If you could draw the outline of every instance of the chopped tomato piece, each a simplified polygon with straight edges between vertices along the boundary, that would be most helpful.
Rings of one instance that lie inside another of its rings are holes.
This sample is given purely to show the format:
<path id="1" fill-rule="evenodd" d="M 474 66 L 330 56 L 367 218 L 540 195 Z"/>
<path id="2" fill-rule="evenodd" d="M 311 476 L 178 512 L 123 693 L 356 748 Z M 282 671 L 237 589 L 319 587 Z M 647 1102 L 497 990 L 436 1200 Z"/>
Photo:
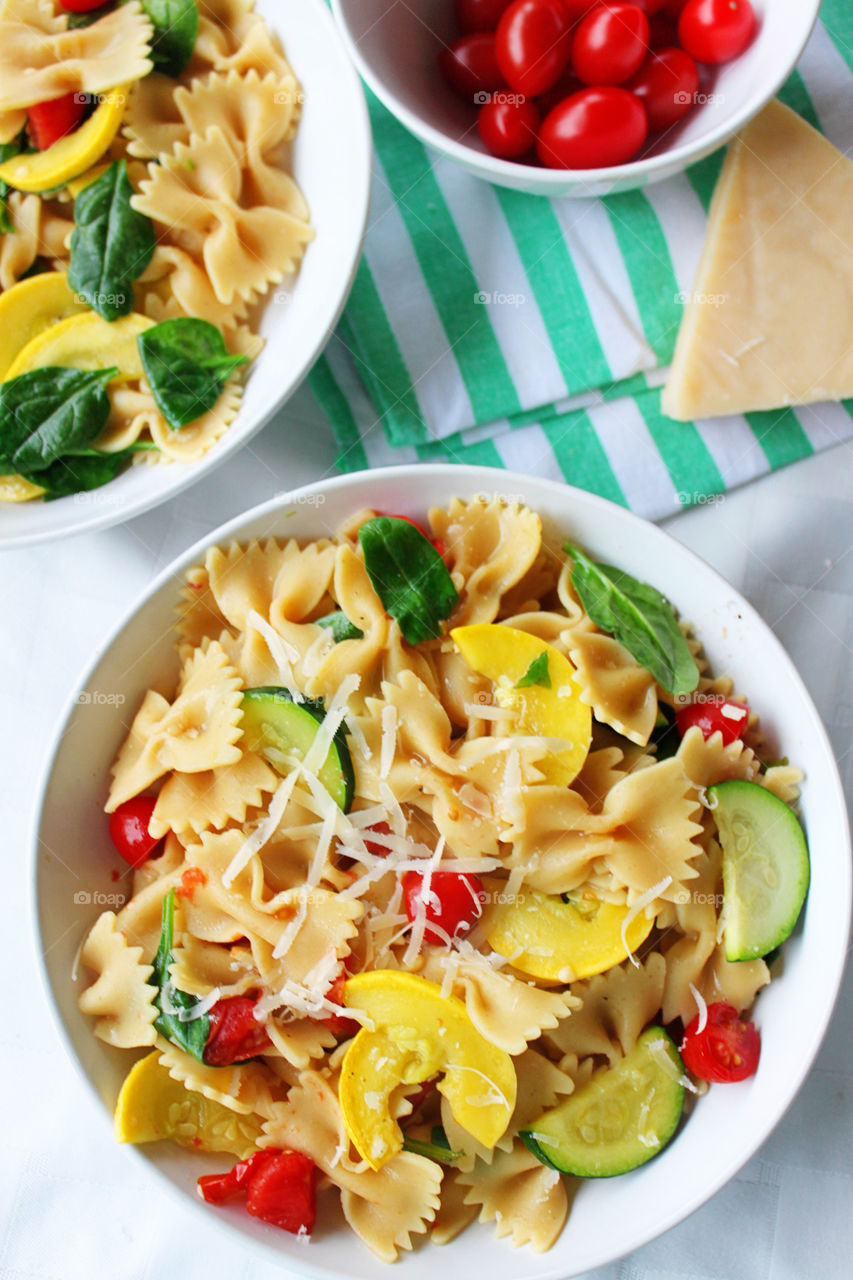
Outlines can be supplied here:
<path id="1" fill-rule="evenodd" d="M 249 1059 L 262 1052 L 271 1043 L 266 1028 L 253 1016 L 257 1000 L 246 996 L 235 996 L 220 1000 L 209 1010 L 210 1030 L 204 1052 L 204 1063 L 213 1066 L 226 1066 Z"/>
<path id="2" fill-rule="evenodd" d="M 383 856 L 387 855 L 388 851 L 387 847 L 383 844 L 365 839 L 365 848 L 372 854 L 376 856 Z M 393 832 L 388 822 L 380 821 L 367 828 L 368 831 L 372 831 L 378 834 L 389 835 Z"/>
<path id="3" fill-rule="evenodd" d="M 149 835 L 148 827 L 156 802 L 155 798 L 141 796 L 130 799 L 119 806 L 109 817 L 109 831 L 111 839 L 120 856 L 133 867 L 139 867 L 145 862 L 159 842 L 159 838 Z"/>
<path id="4" fill-rule="evenodd" d="M 200 867 L 189 867 L 182 873 L 180 886 L 176 889 L 179 896 L 186 897 L 192 901 L 195 888 L 206 885 L 207 883 L 207 875 Z"/>
<path id="5" fill-rule="evenodd" d="M 738 1082 L 747 1078 L 757 1071 L 761 1048 L 760 1035 L 753 1022 L 741 1019 L 736 1009 L 725 1001 L 708 1005 L 706 1024 L 699 1032 L 699 1016 L 693 1019 L 685 1031 L 681 1046 L 681 1055 L 687 1069 L 696 1077 L 711 1082 Z"/>
<path id="6" fill-rule="evenodd" d="M 40 151 L 46 150 L 61 138 L 73 132 L 81 122 L 86 108 L 86 96 L 78 92 L 73 92 L 30 106 L 27 110 L 29 131 L 36 146 Z"/>
<path id="7" fill-rule="evenodd" d="M 700 728 L 706 741 L 714 732 L 721 732 L 724 745 L 729 745 L 743 736 L 748 725 L 750 709 L 747 704 L 733 701 L 722 696 L 705 695 L 701 698 L 676 708 L 676 723 L 679 734 L 683 737 L 694 724 Z"/>
<path id="8" fill-rule="evenodd" d="M 417 871 L 406 871 L 402 878 L 405 907 L 410 921 L 414 922 L 421 906 L 425 901 L 426 926 L 423 940 L 439 946 L 447 941 L 446 936 L 456 937 L 468 932 L 482 915 L 482 904 L 485 896 L 482 883 L 477 876 L 469 873 L 435 872 L 431 875 L 428 893 L 424 896 L 424 875 Z"/>
<path id="9" fill-rule="evenodd" d="M 324 1026 L 328 1027 L 337 1038 L 348 1038 L 356 1034 L 360 1025 L 357 1021 L 341 1014 L 333 1013 L 320 1020 Z M 345 966 L 342 964 L 337 975 L 326 993 L 326 998 L 331 1002 L 339 1005 L 343 1005 L 343 989 L 348 976 Z"/>
<path id="10" fill-rule="evenodd" d="M 276 1157 L 259 1166 L 249 1179 L 247 1185 L 247 1210 L 253 1216 L 294 1234 L 310 1235 L 315 1225 L 317 1168 L 308 1156 L 295 1152 L 278 1152 Z"/>
<path id="11" fill-rule="evenodd" d="M 245 1191 L 248 1180 L 268 1162 L 280 1153 L 273 1149 L 264 1149 L 235 1164 L 230 1171 L 220 1174 L 206 1175 L 198 1178 L 198 1188 L 202 1197 L 206 1202 L 214 1204 L 224 1203 Z"/>

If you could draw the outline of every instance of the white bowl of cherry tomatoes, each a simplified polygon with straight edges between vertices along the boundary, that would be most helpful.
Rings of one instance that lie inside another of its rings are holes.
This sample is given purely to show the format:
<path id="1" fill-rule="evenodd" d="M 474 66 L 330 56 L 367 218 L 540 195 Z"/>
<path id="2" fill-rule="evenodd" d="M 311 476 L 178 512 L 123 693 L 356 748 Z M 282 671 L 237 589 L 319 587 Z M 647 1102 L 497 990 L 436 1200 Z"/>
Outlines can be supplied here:
<path id="1" fill-rule="evenodd" d="M 725 143 L 774 96 L 797 62 L 817 17 L 821 0 L 406 0 L 331 0 L 339 26 L 360 73 L 383 104 L 420 140 L 479 176 L 499 185 L 548 196 L 595 196 L 639 187 L 675 175 Z"/>

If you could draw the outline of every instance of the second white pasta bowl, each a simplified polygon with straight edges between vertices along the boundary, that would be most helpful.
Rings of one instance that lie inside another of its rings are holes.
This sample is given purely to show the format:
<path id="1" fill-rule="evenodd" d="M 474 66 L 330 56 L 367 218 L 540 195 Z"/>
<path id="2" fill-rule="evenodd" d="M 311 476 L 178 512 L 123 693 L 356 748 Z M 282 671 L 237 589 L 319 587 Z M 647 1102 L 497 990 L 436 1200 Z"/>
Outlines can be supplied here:
<path id="1" fill-rule="evenodd" d="M 93 1038 L 90 1021 L 76 1007 L 80 986 L 72 978 L 78 945 L 117 886 L 109 874 L 116 861 L 103 812 L 111 763 L 147 688 L 170 693 L 177 674 L 169 628 L 184 572 L 203 558 L 207 545 L 272 536 L 312 539 L 326 534 L 364 506 L 423 519 L 429 507 L 484 493 L 527 504 L 542 516 L 547 544 L 557 550 L 569 537 L 597 559 L 655 584 L 694 625 L 715 673 L 728 672 L 760 714 L 771 755 L 778 749 L 804 770 L 801 811 L 811 848 L 813 883 L 796 933 L 785 943 L 782 971 L 759 996 L 753 1015 L 763 1038 L 758 1074 L 739 1085 L 711 1086 L 665 1151 L 645 1166 L 619 1177 L 581 1183 L 564 1230 L 551 1252 L 540 1254 L 512 1249 L 487 1226 L 473 1226 L 438 1254 L 427 1244 L 403 1256 L 402 1271 L 413 1280 L 432 1280 L 437 1266 L 452 1280 L 486 1270 L 494 1280 L 559 1280 L 614 1260 L 665 1231 L 698 1207 L 741 1168 L 781 1119 L 811 1066 L 830 1018 L 846 957 L 850 909 L 850 848 L 844 800 L 831 748 L 813 704 L 791 660 L 752 607 L 708 566 L 656 527 L 597 497 L 556 483 L 483 468 L 415 465 L 328 480 L 258 507 L 191 548 L 153 584 L 104 646 L 63 713 L 42 794 L 34 852 L 37 935 L 48 989 L 66 1045 L 104 1105 L 104 1125 L 90 1138 L 93 1144 L 113 1142 L 110 1117 L 130 1057 Z M 222 1157 L 201 1157 L 162 1142 L 126 1149 L 195 1213 L 200 1235 L 218 1224 L 249 1255 L 313 1276 L 375 1278 L 388 1272 L 336 1219 L 323 1217 L 309 1246 L 234 1209 L 217 1210 L 201 1204 L 195 1192 L 196 1176 L 228 1167 Z"/>

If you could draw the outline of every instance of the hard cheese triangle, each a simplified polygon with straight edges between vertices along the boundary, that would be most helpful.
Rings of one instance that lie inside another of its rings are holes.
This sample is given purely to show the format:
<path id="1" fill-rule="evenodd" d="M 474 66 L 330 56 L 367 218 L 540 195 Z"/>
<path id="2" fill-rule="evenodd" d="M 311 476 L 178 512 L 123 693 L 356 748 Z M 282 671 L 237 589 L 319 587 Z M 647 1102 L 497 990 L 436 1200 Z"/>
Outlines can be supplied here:
<path id="1" fill-rule="evenodd" d="M 775 100 L 731 143 L 711 205 L 707 236 L 692 295 L 686 305 L 670 375 L 663 393 L 662 406 L 668 417 L 683 420 L 853 397 L 853 163 L 793 112 Z"/>

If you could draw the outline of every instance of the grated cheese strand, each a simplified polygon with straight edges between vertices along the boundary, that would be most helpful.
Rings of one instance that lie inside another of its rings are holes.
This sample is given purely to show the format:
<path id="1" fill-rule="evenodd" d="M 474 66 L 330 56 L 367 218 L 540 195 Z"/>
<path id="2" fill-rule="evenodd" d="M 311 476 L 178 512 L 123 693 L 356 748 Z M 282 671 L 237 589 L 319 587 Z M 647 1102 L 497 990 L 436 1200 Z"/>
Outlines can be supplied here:
<path id="1" fill-rule="evenodd" d="M 354 673 L 345 677 L 336 691 L 304 760 L 305 771 L 316 773 L 324 764 L 334 737 L 338 731 L 347 713 L 349 696 L 358 689 L 361 677 Z"/>
<path id="2" fill-rule="evenodd" d="M 663 892 L 667 889 L 672 882 L 672 876 L 668 875 L 640 895 L 630 907 L 622 922 L 620 932 L 623 946 L 631 963 L 635 968 L 639 968 L 640 964 L 635 957 L 627 941 L 627 930 L 635 918 Z"/>
<path id="3" fill-rule="evenodd" d="M 701 1033 L 706 1028 L 708 1017 L 707 1004 L 700 992 L 693 983 L 689 983 L 689 989 L 697 1006 L 698 1014 L 698 1020 L 696 1030 L 697 1033 Z"/>
<path id="4" fill-rule="evenodd" d="M 280 782 L 271 800 L 267 814 L 239 847 L 222 877 L 224 888 L 229 888 L 237 876 L 246 867 L 253 857 L 270 839 L 280 823 L 291 797 L 299 775 L 297 767 Z"/>
<path id="5" fill-rule="evenodd" d="M 396 706 L 388 704 L 382 708 L 381 717 L 382 734 L 380 752 L 380 779 L 386 779 L 390 772 L 396 751 L 398 719 Z"/>

